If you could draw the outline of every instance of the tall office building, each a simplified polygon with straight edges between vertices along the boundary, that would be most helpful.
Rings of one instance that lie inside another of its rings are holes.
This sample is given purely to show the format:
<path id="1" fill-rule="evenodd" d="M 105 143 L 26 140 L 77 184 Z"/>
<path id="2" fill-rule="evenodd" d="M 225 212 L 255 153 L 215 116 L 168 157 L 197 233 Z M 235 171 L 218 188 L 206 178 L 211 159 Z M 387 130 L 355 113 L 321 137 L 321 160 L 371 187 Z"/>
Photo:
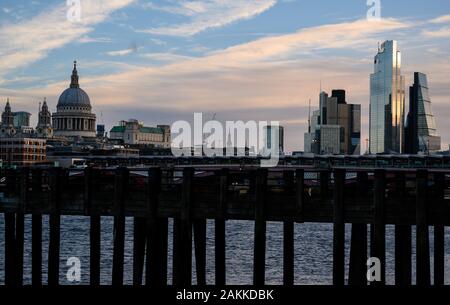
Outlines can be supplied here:
<path id="1" fill-rule="evenodd" d="M 356 155 L 360 154 L 361 114 L 361 105 L 349 104 L 346 101 L 346 94 L 345 90 L 333 90 L 331 97 L 325 92 L 320 92 L 319 101 L 320 109 L 314 112 L 312 117 L 308 133 L 305 133 L 305 152 L 309 152 L 317 154 L 337 154 Z"/>
<path id="2" fill-rule="evenodd" d="M 379 49 L 374 62 L 374 72 L 370 77 L 370 153 L 374 154 L 381 153 L 403 153 L 404 137 L 405 85 L 405 77 L 401 75 L 401 54 L 396 41 L 385 41 Z"/>
<path id="3" fill-rule="evenodd" d="M 320 112 L 320 110 L 316 110 L 309 119 L 308 122 L 309 126 L 308 127 L 308 132 L 304 134 L 304 152 L 307 153 L 319 153 L 320 149 L 320 140 L 319 142 L 320 134 L 319 130 L 320 126 L 320 122 L 319 121 L 321 117 Z"/>
<path id="4" fill-rule="evenodd" d="M 273 145 L 277 142 L 278 146 L 278 151 L 279 155 L 283 155 L 284 153 L 284 127 L 282 126 L 277 126 L 267 125 L 269 126 L 264 126 L 263 131 L 263 136 L 264 148 L 269 150 L 273 150 Z M 274 143 L 273 144 L 273 139 L 276 142 Z"/>
<path id="5" fill-rule="evenodd" d="M 432 112 L 427 76 L 424 73 L 414 72 L 414 84 L 410 88 L 410 102 L 405 131 L 405 152 L 411 154 L 416 154 L 419 152 L 430 153 L 438 151 L 441 149 L 441 139 L 437 132 L 437 130 L 434 116 Z"/>

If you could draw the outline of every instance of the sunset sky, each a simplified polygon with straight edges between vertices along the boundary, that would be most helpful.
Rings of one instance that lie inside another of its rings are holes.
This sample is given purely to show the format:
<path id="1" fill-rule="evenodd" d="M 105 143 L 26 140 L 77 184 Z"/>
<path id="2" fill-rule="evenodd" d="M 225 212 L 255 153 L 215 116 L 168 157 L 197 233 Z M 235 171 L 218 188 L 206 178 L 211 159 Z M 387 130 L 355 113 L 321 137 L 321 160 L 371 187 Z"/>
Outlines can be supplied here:
<path id="1" fill-rule="evenodd" d="M 382 0 L 382 21 L 369 21 L 366 17 L 368 7 L 365 0 L 202 0 L 191 1 L 183 0 L 81 0 L 81 21 L 68 22 L 66 0 L 1 0 L 0 5 L 0 108 L 10 98 L 13 111 L 25 110 L 32 113 L 32 124 L 36 125 L 38 105 L 46 96 L 51 112 L 55 111 L 59 94 L 69 85 L 73 59 L 77 60 L 81 87 L 89 94 L 98 123 L 105 123 L 108 130 L 121 119 L 136 118 L 148 125 L 169 124 L 177 120 L 193 120 L 193 112 L 203 112 L 207 120 L 217 113 L 217 120 L 278 120 L 285 128 L 286 151 L 303 150 L 303 133 L 307 130 L 308 98 L 317 107 L 321 81 L 323 90 L 346 89 L 348 102 L 362 104 L 362 152 L 368 135 L 369 79 L 378 43 L 387 40 L 397 40 L 403 55 L 402 72 L 406 77 L 407 86 L 411 85 L 415 70 L 428 74 L 433 109 L 444 148 L 450 143 L 450 83 L 450 1 L 436 0 Z"/>

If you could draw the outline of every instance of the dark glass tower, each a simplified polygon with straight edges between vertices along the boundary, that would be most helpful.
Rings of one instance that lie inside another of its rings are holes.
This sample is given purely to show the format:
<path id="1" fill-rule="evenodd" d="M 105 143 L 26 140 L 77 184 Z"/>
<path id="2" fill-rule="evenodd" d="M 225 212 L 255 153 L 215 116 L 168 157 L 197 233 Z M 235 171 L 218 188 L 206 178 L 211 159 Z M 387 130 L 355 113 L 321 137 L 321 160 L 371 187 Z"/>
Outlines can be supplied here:
<path id="1" fill-rule="evenodd" d="M 424 73 L 415 72 L 414 77 L 414 84 L 410 88 L 410 102 L 405 131 L 405 152 L 411 154 L 416 154 L 420 152 L 425 153 L 435 152 L 441 150 L 441 139 L 437 132 L 437 130 L 434 116 L 432 112 L 427 77 Z"/>

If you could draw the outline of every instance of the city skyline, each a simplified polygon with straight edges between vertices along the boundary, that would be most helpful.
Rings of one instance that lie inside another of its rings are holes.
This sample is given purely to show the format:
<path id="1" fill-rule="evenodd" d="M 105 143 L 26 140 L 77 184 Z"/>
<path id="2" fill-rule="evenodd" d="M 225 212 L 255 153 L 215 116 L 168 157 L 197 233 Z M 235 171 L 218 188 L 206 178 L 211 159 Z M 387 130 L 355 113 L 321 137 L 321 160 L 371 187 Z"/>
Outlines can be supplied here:
<path id="1" fill-rule="evenodd" d="M 398 41 L 404 57 L 402 70 L 407 87 L 413 84 L 413 72 L 419 71 L 428 75 L 431 95 L 438 128 L 442 135 L 443 150 L 450 142 L 450 135 L 444 131 L 450 128 L 444 118 L 450 114 L 448 107 L 450 65 L 448 36 L 450 6 L 432 0 L 426 6 L 406 7 L 404 1 L 383 4 L 382 21 L 366 21 L 367 7 L 364 0 L 340 6 L 329 2 L 320 9 L 311 3 L 305 4 L 311 16 L 303 8 L 304 3 L 297 1 L 238 1 L 230 7 L 220 7 L 221 1 L 207 1 L 205 5 L 187 12 L 186 1 L 166 3 L 181 15 L 172 15 L 171 28 L 158 26 L 158 17 L 167 15 L 164 5 L 148 5 L 141 13 L 137 13 L 144 3 L 140 1 L 112 1 L 98 8 L 89 1 L 82 1 L 86 7 L 96 13 L 92 21 L 88 13 L 84 23 L 61 26 L 67 33 L 55 38 L 43 34 L 45 26 L 61 17 L 66 8 L 59 0 L 48 4 L 38 3 L 21 10 L 10 1 L 6 1 L 2 10 L 3 22 L 0 26 L 0 36 L 5 43 L 0 47 L 0 52 L 7 60 L 0 63 L 0 94 L 2 105 L 9 96 L 14 111 L 23 110 L 33 113 L 31 126 L 36 126 L 38 104 L 46 96 L 51 113 L 55 111 L 58 96 L 67 86 L 67 72 L 73 60 L 78 60 L 84 89 L 89 92 L 99 123 L 105 122 L 108 130 L 121 119 L 135 118 L 153 125 L 191 118 L 194 111 L 202 111 L 206 115 L 218 112 L 217 120 L 253 120 L 276 119 L 285 127 L 286 151 L 300 150 L 303 146 L 303 133 L 307 128 L 308 98 L 317 106 L 321 80 L 325 91 L 340 87 L 348 92 L 348 100 L 362 105 L 362 152 L 368 134 L 369 78 L 372 68 L 373 55 L 379 42 L 394 39 Z M 34 46 L 28 53 L 14 52 L 22 43 L 20 33 L 36 24 Z M 285 14 L 298 14 L 298 21 L 281 21 L 279 16 Z M 208 19 L 213 11 L 225 18 Z M 117 24 L 120 17 L 124 19 L 122 28 Z M 154 16 L 146 21 L 142 14 Z M 22 11 L 24 16 L 15 18 Z M 154 30 L 147 31 L 154 24 Z"/>

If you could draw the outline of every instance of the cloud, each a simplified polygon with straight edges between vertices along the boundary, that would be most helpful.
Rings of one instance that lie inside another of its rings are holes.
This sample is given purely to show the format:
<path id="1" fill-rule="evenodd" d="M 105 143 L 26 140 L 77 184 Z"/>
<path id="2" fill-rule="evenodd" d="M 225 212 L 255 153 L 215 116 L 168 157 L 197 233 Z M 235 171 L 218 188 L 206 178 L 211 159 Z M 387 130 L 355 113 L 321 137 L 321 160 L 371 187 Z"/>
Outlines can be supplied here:
<path id="1" fill-rule="evenodd" d="M 450 15 L 445 15 L 438 17 L 431 20 L 430 22 L 433 23 L 438 24 L 445 23 L 449 23 L 450 21 Z"/>
<path id="2" fill-rule="evenodd" d="M 0 39 L 3 43 L 0 44 L 0 56 L 2 59 L 0 66 L 0 76 L 5 74 L 10 71 L 26 66 L 47 56 L 50 51 L 61 47 L 85 35 L 93 30 L 93 26 L 106 20 L 111 13 L 132 3 L 135 0 L 82 0 L 82 13 L 80 22 L 71 22 L 67 20 L 67 12 L 68 8 L 65 3 L 57 6 L 52 10 L 46 10 L 29 20 L 14 24 L 5 24 L 0 27 Z"/>
<path id="3" fill-rule="evenodd" d="M 422 34 L 427 37 L 435 38 L 439 38 L 450 37 L 450 27 L 443 27 L 443 28 L 436 30 L 426 30 L 422 31 Z"/>
<path id="4" fill-rule="evenodd" d="M 78 43 L 111 43 L 113 40 L 109 37 L 96 37 L 84 36 L 77 40 Z"/>
<path id="5" fill-rule="evenodd" d="M 136 52 L 136 50 L 131 48 L 129 49 L 120 50 L 114 51 L 110 51 L 105 53 L 106 55 L 113 56 L 125 56 L 130 54 Z"/>
<path id="6" fill-rule="evenodd" d="M 160 62 L 171 63 L 186 61 L 186 60 L 193 59 L 193 57 L 186 56 L 184 55 L 180 55 L 172 53 L 145 53 L 140 55 L 143 58 L 145 58 Z"/>
<path id="7" fill-rule="evenodd" d="M 440 92 L 440 88 L 448 88 L 450 59 L 428 54 L 429 47 L 417 46 L 409 32 L 417 30 L 416 25 L 392 19 L 373 22 L 363 20 L 305 28 L 292 33 L 261 38 L 218 51 L 206 53 L 203 57 L 190 57 L 166 53 L 145 53 L 138 56 L 153 61 L 160 61 L 161 65 L 155 66 L 150 63 L 124 67 L 120 73 L 83 77 L 83 63 L 79 64 L 80 83 L 90 96 L 95 111 L 103 112 L 107 125 L 132 116 L 138 116 L 148 124 L 153 124 L 158 118 L 158 123 L 169 123 L 178 119 L 189 119 L 194 111 L 209 113 L 217 112 L 220 120 L 234 119 L 278 120 L 286 126 L 286 144 L 289 150 L 302 150 L 302 140 L 306 125 L 308 98 L 317 104 L 319 81 L 323 80 L 323 88 L 328 91 L 334 88 L 346 88 L 349 102 L 362 104 L 363 118 L 368 118 L 369 88 L 369 74 L 373 71 L 372 58 L 376 53 L 378 40 L 398 38 L 405 57 L 403 73 L 407 76 L 407 84 L 411 83 L 412 71 L 432 72 L 429 76 L 433 105 L 437 115 L 445 106 L 447 91 Z M 47 96 L 51 106 L 55 104 L 59 95 L 68 86 L 68 79 L 45 87 L 16 91 L 0 91 L 0 95 L 15 97 L 13 101 L 25 105 L 38 97 Z M 363 121 L 362 143 L 367 133 L 367 122 Z M 446 122 L 438 119 L 439 129 L 444 130 Z M 411 50 L 408 45 L 418 47 Z"/>
<path id="8" fill-rule="evenodd" d="M 240 20 L 248 19 L 258 15 L 268 10 L 276 4 L 277 0 L 204 0 L 192 1 L 182 0 L 175 3 L 171 1 L 162 1 L 167 4 L 157 4 L 150 2 L 144 5 L 145 8 L 166 12 L 167 13 L 181 15 L 189 19 L 189 21 L 177 25 L 156 27 L 139 31 L 142 32 L 159 35 L 178 36 L 191 36 L 212 28 L 218 28 Z"/>

